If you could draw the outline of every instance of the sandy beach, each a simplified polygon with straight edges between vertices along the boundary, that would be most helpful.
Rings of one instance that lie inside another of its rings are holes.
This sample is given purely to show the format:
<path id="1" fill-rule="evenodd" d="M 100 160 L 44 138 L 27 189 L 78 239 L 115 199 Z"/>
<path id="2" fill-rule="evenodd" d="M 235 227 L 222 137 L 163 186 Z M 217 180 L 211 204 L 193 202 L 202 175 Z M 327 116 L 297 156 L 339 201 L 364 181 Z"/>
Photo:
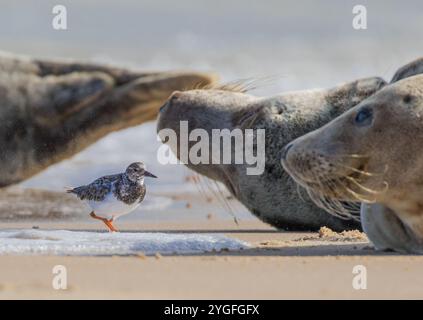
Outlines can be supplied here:
<path id="1" fill-rule="evenodd" d="M 192 255 L 173 255 L 89 257 L 51 256 L 0 256 L 0 298 L 5 299 L 80 299 L 276 299 L 315 298 L 320 299 L 423 298 L 423 280 L 421 268 L 423 257 L 376 252 L 370 247 L 366 240 L 356 234 L 352 237 L 328 234 L 279 232 L 257 221 L 244 221 L 238 226 L 227 220 L 206 220 L 193 222 L 121 223 L 122 232 L 129 232 L 208 233 L 219 233 L 248 242 L 252 245 L 251 249 L 232 252 L 209 253 Z M 40 229 L 102 230 L 96 223 L 41 223 L 37 222 Z M 68 290 L 55 290 L 52 286 L 52 268 L 56 265 L 66 266 L 68 274 Z M 353 270 L 354 265 L 363 265 L 367 268 L 368 286 L 366 290 L 356 290 L 352 288 Z M 32 228 L 34 223 L 1 223 L 0 228 Z"/>
<path id="2" fill-rule="evenodd" d="M 227 192 L 182 165 L 164 165 L 158 162 L 158 151 L 162 144 L 157 137 L 157 121 L 149 122 L 111 133 L 76 154 L 70 153 L 63 161 L 55 162 L 43 171 L 24 179 L 12 170 L 4 175 L 17 175 L 16 185 L 3 184 L 0 193 L 0 299 L 423 299 L 423 256 L 375 251 L 365 235 L 358 231 L 336 233 L 324 227 L 318 232 L 288 232 L 278 230 L 260 221 Z M 68 28 L 60 31 L 52 27 L 54 2 L 49 0 L 22 4 L 16 1 L 5 0 L 0 11 L 0 31 L 2 42 L 0 50 L 42 60 L 75 61 L 91 64 L 101 64 L 145 72 L 188 70 L 217 74 L 223 84 L 244 79 L 259 79 L 257 87 L 248 92 L 257 97 L 268 97 L 291 91 L 333 87 L 341 83 L 376 76 L 389 81 L 399 67 L 421 56 L 423 21 L 421 17 L 423 1 L 409 0 L 406 7 L 400 1 L 367 2 L 369 22 L 367 30 L 357 30 L 352 27 L 354 1 L 273 0 L 264 2 L 226 1 L 183 1 L 121 0 L 118 5 L 111 0 L 75 1 L 65 3 L 68 10 Z M 99 249 L 102 239 L 111 240 L 103 224 L 89 217 L 89 209 L 73 196 L 65 193 L 65 188 L 84 185 L 102 176 L 122 172 L 131 162 L 143 161 L 159 179 L 148 180 L 146 197 L 139 208 L 115 222 L 121 232 L 119 245 L 112 250 Z M 56 290 L 53 285 L 55 266 L 63 266 L 67 272 L 67 290 Z M 357 265 L 366 270 L 368 288 L 358 291 L 353 285 Z M 160 253 L 151 251 L 147 253 L 125 242 L 125 237 L 135 243 L 139 241 L 148 248 L 168 248 Z M 19 126 L 5 126 L 13 136 L 38 131 Z M 55 248 L 57 234 L 73 245 L 71 254 L 63 247 Z M 241 249 L 211 250 L 219 239 Z M 25 166 L 33 158 L 18 152 L 16 160 L 23 159 Z M 16 158 L 6 157 L 3 163 L 12 163 Z M 34 119 L 30 112 L 23 118 Z M 282 205 L 281 216 L 288 209 Z M 97 239 L 90 249 L 90 239 Z M 11 118 L 6 114 L 3 124 Z M 16 92 L 27 92 L 19 87 Z M 21 110 L 11 105 L 10 110 Z M 234 223 L 234 214 L 240 223 Z M 180 252 L 170 253 L 176 247 Z M 76 110 L 85 105 L 78 103 Z"/>

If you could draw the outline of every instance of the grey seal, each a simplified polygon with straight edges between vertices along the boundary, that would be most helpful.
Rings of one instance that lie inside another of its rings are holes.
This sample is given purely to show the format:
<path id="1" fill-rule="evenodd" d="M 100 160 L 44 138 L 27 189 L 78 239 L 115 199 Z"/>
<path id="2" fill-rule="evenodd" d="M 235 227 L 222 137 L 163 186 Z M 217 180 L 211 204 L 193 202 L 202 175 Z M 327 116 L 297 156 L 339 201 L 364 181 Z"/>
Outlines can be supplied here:
<path id="1" fill-rule="evenodd" d="M 49 166 L 75 154 L 109 133 L 155 119 L 159 108 L 172 92 L 178 89 L 193 88 L 200 84 L 209 84 L 216 80 L 214 75 L 192 72 L 174 72 L 140 73 L 119 68 L 74 62 L 44 61 L 0 53 L 0 143 L 1 147 L 0 158 L 0 188 L 18 183 L 38 173 Z"/>
<path id="2" fill-rule="evenodd" d="M 387 83 L 381 78 L 375 77 L 362 79 L 339 85 L 333 88 L 289 92 L 270 97 L 258 97 L 244 92 L 242 85 L 234 84 L 206 89 L 175 92 L 161 109 L 158 119 L 157 129 L 159 133 L 164 129 L 173 129 L 178 135 L 181 121 L 188 121 L 188 131 L 200 128 L 204 129 L 210 134 L 213 129 L 232 129 L 236 128 L 265 129 L 265 169 L 262 175 L 246 175 L 246 164 L 195 164 L 188 161 L 187 166 L 200 174 L 223 183 L 231 193 L 257 217 L 263 221 L 277 228 L 287 230 L 315 230 L 325 225 L 335 230 L 355 229 L 361 226 L 355 219 L 342 219 L 333 216 L 319 208 L 308 199 L 302 199 L 298 193 L 296 185 L 280 165 L 282 149 L 287 143 L 304 134 L 322 126 L 381 89 Z M 174 153 L 181 159 L 180 149 L 174 145 L 169 145 Z"/>
<path id="3" fill-rule="evenodd" d="M 345 201 L 361 202 L 361 218 L 363 229 L 376 248 L 380 250 L 394 250 L 399 252 L 423 254 L 423 248 L 423 89 L 423 59 L 419 59 L 404 67 L 395 75 L 391 83 L 370 97 L 326 125 L 297 139 L 284 148 L 282 155 L 282 164 L 298 184 L 304 187 L 319 206 L 335 214 L 348 214 L 350 210 L 345 210 L 343 205 Z"/>

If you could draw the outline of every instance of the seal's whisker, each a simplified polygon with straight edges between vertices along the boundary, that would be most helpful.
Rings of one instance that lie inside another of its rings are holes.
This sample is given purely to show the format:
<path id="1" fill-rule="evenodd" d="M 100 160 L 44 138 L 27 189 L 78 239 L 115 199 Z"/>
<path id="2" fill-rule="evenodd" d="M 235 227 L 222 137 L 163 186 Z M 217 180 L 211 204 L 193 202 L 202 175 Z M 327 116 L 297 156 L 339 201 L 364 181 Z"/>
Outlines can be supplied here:
<path id="1" fill-rule="evenodd" d="M 223 192 L 218 183 L 214 180 L 209 179 L 204 177 L 201 177 L 205 179 L 200 179 L 200 181 L 203 181 L 207 187 L 212 193 L 214 197 L 220 204 L 224 209 L 228 211 L 228 213 L 233 217 L 235 224 L 239 224 L 238 220 L 235 213 L 233 209 L 227 200 Z M 214 183 L 214 188 L 211 183 L 211 182 Z"/>
<path id="2" fill-rule="evenodd" d="M 360 188 L 360 187 L 365 188 L 360 184 L 354 178 L 346 176 L 345 176 L 341 179 L 339 178 L 335 180 L 338 184 L 340 186 L 348 193 L 353 196 L 356 200 L 362 202 L 366 202 L 373 201 L 366 198 L 366 195 L 364 195 L 355 191 L 350 188 L 345 184 L 343 179 L 345 179 L 352 182 Z M 369 191 L 373 191 L 374 192 L 375 191 L 367 188 Z"/>
<path id="3" fill-rule="evenodd" d="M 322 193 L 315 192 L 315 190 L 309 189 L 309 195 L 310 197 L 317 206 L 338 217 L 342 219 L 349 219 L 353 217 L 348 211 L 346 211 L 341 202 L 334 199 L 330 199 L 321 194 Z"/>
<path id="4" fill-rule="evenodd" d="M 238 80 L 230 82 L 223 84 L 213 84 L 207 85 L 201 88 L 201 89 L 206 90 L 220 90 L 234 92 L 245 93 L 253 89 L 249 83 L 248 81 L 251 81 L 251 79 L 245 79 L 243 80 Z"/>
<path id="5" fill-rule="evenodd" d="M 347 176 L 344 178 L 350 181 L 361 189 L 368 193 L 375 195 L 379 195 L 384 193 L 388 190 L 389 186 L 387 182 L 385 181 L 383 181 L 384 187 L 384 189 L 379 191 L 380 190 L 374 190 L 366 187 L 361 184 L 355 179 L 349 176 Z"/>
<path id="6" fill-rule="evenodd" d="M 337 179 L 338 184 L 342 185 L 343 188 L 345 192 L 346 192 L 355 199 L 358 201 L 356 202 L 374 203 L 376 200 L 372 198 L 370 198 L 366 195 L 364 195 L 353 190 L 344 183 L 341 179 Z M 357 208 L 355 211 L 356 213 L 360 213 L 361 207 L 362 206 L 357 206 Z"/>
<path id="7" fill-rule="evenodd" d="M 326 158 L 333 158 L 337 159 L 340 158 L 368 158 L 368 156 L 367 155 L 357 154 L 338 154 L 335 156 L 329 155 L 325 155 Z"/>
<path id="8" fill-rule="evenodd" d="M 345 187 L 345 191 L 347 192 L 354 198 L 358 201 L 368 203 L 375 203 L 376 201 L 375 199 L 371 199 L 369 198 L 365 195 L 359 194 L 361 193 L 356 192 L 350 188 L 346 186 L 343 187 Z"/>
<path id="9" fill-rule="evenodd" d="M 342 206 L 343 210 L 342 210 L 346 215 L 351 216 L 352 213 L 357 213 L 357 208 L 355 204 L 356 203 L 346 202 L 342 202 L 339 200 L 333 197 L 331 197 L 331 201 L 335 201 L 339 203 Z M 342 188 L 340 189 L 345 189 L 346 187 L 342 181 L 338 179 L 330 182 L 328 182 L 328 185 L 333 187 L 334 194 L 335 193 L 337 193 L 337 189 Z"/>
<path id="10" fill-rule="evenodd" d="M 204 198 L 207 199 L 209 194 L 211 193 L 213 197 L 214 198 L 219 202 L 224 209 L 226 209 L 224 203 L 223 205 L 222 200 L 213 188 L 208 182 L 208 179 L 198 174 L 195 174 L 195 178 L 193 183 L 195 184 L 197 189 Z"/>
<path id="11" fill-rule="evenodd" d="M 201 178 L 202 177 L 198 174 L 195 174 L 195 178 L 194 183 L 197 189 L 204 198 L 205 199 L 207 199 L 207 190 L 204 188 L 203 181 Z"/>
<path id="12" fill-rule="evenodd" d="M 338 163 L 334 162 L 333 164 L 338 166 L 361 174 L 365 176 L 372 177 L 383 176 L 387 171 L 387 166 L 385 166 L 385 168 L 382 173 L 366 171 L 361 169 L 356 168 L 351 166 L 340 163 Z"/>
<path id="13" fill-rule="evenodd" d="M 318 206 L 332 214 L 337 216 L 343 219 L 350 219 L 354 217 L 343 205 L 340 201 L 333 197 L 329 197 L 323 194 L 314 188 L 308 188 L 308 193 L 310 197 L 315 203 Z M 315 181 L 320 185 L 322 190 L 324 190 L 326 184 L 330 190 L 336 193 L 337 186 L 329 181 L 322 181 L 314 172 L 312 174 Z"/>
<path id="14" fill-rule="evenodd" d="M 229 209 L 226 203 L 222 198 L 222 195 L 219 189 L 217 192 L 214 187 L 211 184 L 208 178 L 204 178 L 203 176 L 203 180 L 205 184 L 209 191 L 211 191 L 215 199 L 219 202 L 223 209 L 228 210 L 229 210 L 230 213 L 231 211 L 230 207 Z"/>
<path id="15" fill-rule="evenodd" d="M 225 204 L 223 203 L 221 198 L 221 194 L 216 192 L 216 191 L 210 183 L 209 179 L 203 176 L 199 176 L 201 177 L 201 181 L 204 182 L 204 183 L 206 187 L 213 195 L 216 200 L 225 208 Z"/>
<path id="16" fill-rule="evenodd" d="M 229 203 L 229 202 L 225 196 L 224 195 L 219 185 L 215 180 L 214 183 L 216 187 L 217 188 L 220 195 L 228 209 L 230 214 L 232 215 L 234 221 L 238 226 L 239 222 L 233 209 Z"/>
<path id="17" fill-rule="evenodd" d="M 274 77 L 269 76 L 265 77 L 256 77 L 241 79 L 229 82 L 222 84 L 216 84 L 211 83 L 211 84 L 204 85 L 196 89 L 209 90 L 220 90 L 233 92 L 244 93 L 257 89 L 260 87 L 271 84 L 275 81 Z"/>
<path id="18" fill-rule="evenodd" d="M 329 197 L 323 194 L 314 188 L 311 187 L 307 190 L 310 197 L 317 205 L 330 213 L 339 217 L 343 219 L 352 219 L 359 220 L 359 217 L 354 215 L 354 213 L 360 213 L 360 207 L 354 204 L 347 204 L 342 202 L 334 197 Z M 347 188 L 341 180 L 332 180 L 322 181 L 313 173 L 313 177 L 321 187 L 323 191 L 325 184 L 330 190 L 336 194 L 340 192 L 336 190 L 340 188 L 345 189 Z"/>
<path id="19" fill-rule="evenodd" d="M 296 183 L 296 190 L 298 195 L 301 201 L 302 200 L 304 202 L 306 202 L 301 193 L 301 189 L 302 191 L 300 184 Z"/>
<path id="20" fill-rule="evenodd" d="M 344 206 L 349 212 L 357 214 L 357 213 L 359 214 L 361 210 L 361 203 L 353 202 L 347 202 L 343 204 Z"/>

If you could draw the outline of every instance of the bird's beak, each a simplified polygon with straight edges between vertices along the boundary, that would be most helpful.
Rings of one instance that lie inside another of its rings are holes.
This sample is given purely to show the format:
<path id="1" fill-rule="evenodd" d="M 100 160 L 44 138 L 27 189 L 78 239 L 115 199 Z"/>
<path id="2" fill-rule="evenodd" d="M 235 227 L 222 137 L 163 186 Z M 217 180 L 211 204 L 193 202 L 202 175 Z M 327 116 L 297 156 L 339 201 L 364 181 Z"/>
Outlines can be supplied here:
<path id="1" fill-rule="evenodd" d="M 153 174 L 145 170 L 144 173 L 144 175 L 148 177 L 156 178 L 158 177 Z"/>

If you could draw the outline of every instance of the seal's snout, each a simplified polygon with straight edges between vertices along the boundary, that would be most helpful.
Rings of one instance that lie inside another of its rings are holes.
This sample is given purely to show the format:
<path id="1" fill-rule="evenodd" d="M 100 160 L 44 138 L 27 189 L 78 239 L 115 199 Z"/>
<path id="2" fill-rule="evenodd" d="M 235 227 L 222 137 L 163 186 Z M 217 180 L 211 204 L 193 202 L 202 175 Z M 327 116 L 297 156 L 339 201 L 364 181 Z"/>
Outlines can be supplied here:
<path id="1" fill-rule="evenodd" d="M 303 182 L 315 182 L 322 179 L 330 179 L 333 175 L 333 166 L 331 163 L 330 158 L 324 150 L 320 150 L 317 145 L 312 143 L 308 140 L 302 138 L 287 145 L 282 149 L 281 156 L 281 163 L 284 168 L 295 180 Z"/>
<path id="2" fill-rule="evenodd" d="M 170 99 L 170 100 L 174 100 L 180 97 L 181 97 L 182 93 L 181 91 L 174 91 L 171 96 Z"/>
<path id="3" fill-rule="evenodd" d="M 160 113 L 164 112 L 169 105 L 170 104 L 179 98 L 183 93 L 180 91 L 174 91 L 170 96 L 168 100 L 164 103 L 160 109 Z"/>
<path id="4" fill-rule="evenodd" d="M 183 92 L 179 91 L 174 91 L 170 96 L 167 102 L 167 104 L 170 104 L 175 103 L 180 99 L 183 94 Z"/>

